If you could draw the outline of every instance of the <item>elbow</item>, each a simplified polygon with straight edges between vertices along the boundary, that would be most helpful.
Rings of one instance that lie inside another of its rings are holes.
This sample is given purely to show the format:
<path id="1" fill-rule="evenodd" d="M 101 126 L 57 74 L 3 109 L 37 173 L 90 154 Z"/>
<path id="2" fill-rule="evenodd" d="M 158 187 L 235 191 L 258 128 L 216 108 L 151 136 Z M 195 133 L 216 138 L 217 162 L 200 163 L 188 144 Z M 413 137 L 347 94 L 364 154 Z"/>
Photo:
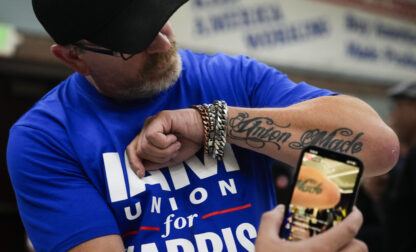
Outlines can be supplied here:
<path id="1" fill-rule="evenodd" d="M 395 166 L 398 161 L 400 152 L 400 146 L 398 138 L 394 131 L 387 126 L 387 130 L 384 130 L 384 134 L 380 135 L 374 143 L 369 147 L 373 150 L 369 152 L 371 156 L 369 159 L 369 169 L 364 170 L 366 176 L 375 176 L 384 174 L 388 172 Z"/>
<path id="2" fill-rule="evenodd" d="M 395 166 L 399 159 L 400 150 L 400 146 L 398 141 L 397 138 L 393 140 L 388 144 L 384 147 L 385 149 L 383 152 L 383 158 L 381 158 L 382 161 L 384 165 L 380 164 L 381 168 L 380 170 L 381 174 L 384 174 L 388 172 Z"/>

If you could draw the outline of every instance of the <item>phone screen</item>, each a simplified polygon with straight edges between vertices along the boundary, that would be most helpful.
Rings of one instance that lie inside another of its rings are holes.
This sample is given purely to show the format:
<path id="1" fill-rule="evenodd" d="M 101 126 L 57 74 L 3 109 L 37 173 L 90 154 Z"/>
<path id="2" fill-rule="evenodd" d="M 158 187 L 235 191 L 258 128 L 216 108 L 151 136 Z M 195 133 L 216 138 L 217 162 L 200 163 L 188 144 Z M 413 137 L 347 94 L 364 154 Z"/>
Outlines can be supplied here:
<path id="1" fill-rule="evenodd" d="M 316 147 L 308 147 L 303 150 L 298 164 L 290 200 L 286 207 L 287 213 L 285 220 L 280 231 L 280 236 L 288 240 L 301 240 L 318 234 L 330 228 L 343 220 L 353 207 L 355 200 L 363 167 L 361 161 L 357 158 L 320 148 Z"/>

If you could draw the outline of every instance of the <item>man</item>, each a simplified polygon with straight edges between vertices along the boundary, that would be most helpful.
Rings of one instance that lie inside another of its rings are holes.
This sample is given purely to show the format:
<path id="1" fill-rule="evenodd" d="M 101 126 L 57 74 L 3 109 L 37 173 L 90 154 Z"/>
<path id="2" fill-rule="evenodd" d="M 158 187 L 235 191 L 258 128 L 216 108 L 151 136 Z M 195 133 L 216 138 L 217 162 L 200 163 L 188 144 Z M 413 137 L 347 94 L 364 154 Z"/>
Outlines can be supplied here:
<path id="1" fill-rule="evenodd" d="M 187 0 L 97 1 L 33 0 L 34 10 L 40 22 L 57 43 L 51 47 L 52 53 L 76 72 L 51 91 L 11 128 L 7 155 L 9 171 L 15 190 L 22 219 L 35 248 L 40 251 L 121 251 L 125 248 L 129 251 L 253 251 L 261 214 L 275 205 L 273 185 L 269 177 L 271 164 L 275 158 L 294 166 L 302 147 L 313 144 L 355 155 L 363 159 L 366 166 L 365 175 L 376 175 L 387 171 L 396 163 L 398 148 L 396 136 L 370 107 L 360 100 L 310 86 L 305 83 L 295 84 L 278 71 L 247 57 L 220 54 L 209 56 L 176 49 L 172 29 L 165 21 Z M 362 220 L 357 209 L 342 224 L 317 237 L 300 242 L 285 242 L 276 235 L 283 213 L 279 207 L 265 215 L 256 245 L 259 251 L 268 251 L 272 248 L 288 251 L 309 248 L 319 251 L 365 251 L 366 247 L 354 238 Z"/>

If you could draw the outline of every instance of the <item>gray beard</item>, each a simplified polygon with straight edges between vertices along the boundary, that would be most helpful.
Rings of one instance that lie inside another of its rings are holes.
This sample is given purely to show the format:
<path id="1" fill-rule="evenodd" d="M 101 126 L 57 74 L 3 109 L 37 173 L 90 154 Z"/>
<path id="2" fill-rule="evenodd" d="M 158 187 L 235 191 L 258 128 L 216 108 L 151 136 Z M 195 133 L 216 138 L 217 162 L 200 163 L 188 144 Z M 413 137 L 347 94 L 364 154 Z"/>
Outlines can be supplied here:
<path id="1" fill-rule="evenodd" d="M 182 69 L 182 60 L 178 52 L 176 56 L 176 61 L 175 68 L 156 80 L 148 80 L 144 81 L 138 85 L 125 89 L 121 89 L 117 90 L 112 94 L 112 98 L 119 101 L 132 101 L 142 99 L 150 98 L 160 93 L 161 92 L 166 90 L 173 86 L 178 79 L 181 73 Z"/>

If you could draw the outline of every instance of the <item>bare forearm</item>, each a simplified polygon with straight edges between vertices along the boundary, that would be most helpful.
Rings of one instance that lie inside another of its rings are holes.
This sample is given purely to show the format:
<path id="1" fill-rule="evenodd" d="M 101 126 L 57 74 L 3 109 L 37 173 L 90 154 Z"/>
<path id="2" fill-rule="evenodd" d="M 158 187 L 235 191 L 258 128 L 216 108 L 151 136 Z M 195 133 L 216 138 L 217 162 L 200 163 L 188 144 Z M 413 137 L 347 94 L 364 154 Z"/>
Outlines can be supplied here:
<path id="1" fill-rule="evenodd" d="M 397 137 L 391 129 L 384 123 L 373 109 L 358 99 L 346 96 L 333 96 L 317 98 L 284 108 L 275 108 L 253 109 L 229 107 L 228 112 L 228 124 L 227 141 L 234 144 L 268 155 L 292 165 L 296 164 L 301 148 L 310 145 L 315 145 L 356 156 L 363 160 L 365 167 L 365 176 L 371 176 L 387 172 L 396 163 L 399 150 Z"/>
<path id="2" fill-rule="evenodd" d="M 252 108 L 228 107 L 227 132 L 227 142 L 261 153 L 295 166 L 302 148 L 310 145 L 314 145 L 356 156 L 362 160 L 365 167 L 364 176 L 373 176 L 387 172 L 396 163 L 399 152 L 399 146 L 397 136 L 381 119 L 375 111 L 365 103 L 358 99 L 346 96 L 319 97 L 284 108 Z M 162 111 L 148 120 L 140 133 L 129 145 L 126 150 L 133 169 L 142 177 L 145 169 L 156 169 L 177 164 L 193 155 L 204 143 L 204 129 L 201 116 L 196 109 L 183 109 L 182 110 Z"/>

